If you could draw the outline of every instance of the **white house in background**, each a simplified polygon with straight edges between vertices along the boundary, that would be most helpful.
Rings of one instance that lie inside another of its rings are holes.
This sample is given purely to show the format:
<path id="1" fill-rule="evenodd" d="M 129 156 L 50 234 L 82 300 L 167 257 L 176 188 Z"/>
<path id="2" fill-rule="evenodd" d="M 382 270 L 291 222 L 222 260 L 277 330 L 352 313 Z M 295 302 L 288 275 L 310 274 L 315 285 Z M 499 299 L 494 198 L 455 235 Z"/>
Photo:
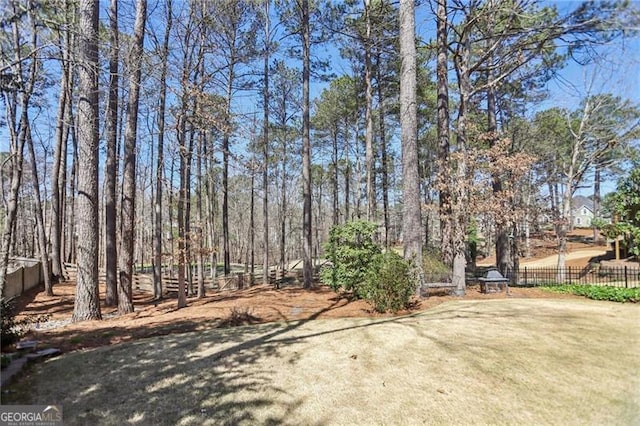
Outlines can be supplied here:
<path id="1" fill-rule="evenodd" d="M 587 228 L 591 227 L 592 221 L 594 217 L 594 204 L 592 200 L 587 197 L 583 196 L 575 196 L 572 200 L 572 209 L 571 214 L 573 226 L 577 228 Z"/>

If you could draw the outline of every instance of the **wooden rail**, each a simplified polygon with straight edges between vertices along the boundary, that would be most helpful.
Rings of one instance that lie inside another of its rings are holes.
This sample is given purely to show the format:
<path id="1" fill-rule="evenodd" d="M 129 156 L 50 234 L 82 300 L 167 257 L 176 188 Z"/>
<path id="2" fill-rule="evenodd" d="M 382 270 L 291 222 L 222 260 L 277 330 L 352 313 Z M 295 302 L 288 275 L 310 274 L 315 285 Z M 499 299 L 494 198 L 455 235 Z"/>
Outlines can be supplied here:
<path id="1" fill-rule="evenodd" d="M 239 273 L 235 273 L 230 275 L 217 277 L 215 281 L 209 276 L 204 278 L 204 282 L 205 288 L 221 291 L 228 290 L 236 290 L 251 286 L 251 284 L 257 282 L 262 279 L 262 274 L 254 274 L 252 279 L 251 274 Z M 153 275 L 145 273 L 134 273 L 133 278 L 133 289 L 149 292 L 153 292 Z M 177 277 L 170 275 L 163 275 L 162 278 L 163 291 L 171 293 L 177 293 L 179 286 Z M 64 265 L 68 279 L 75 281 L 77 278 L 77 264 L 65 263 Z M 106 274 L 104 269 L 99 269 L 99 281 L 103 283 L 106 279 Z M 270 282 L 275 282 L 277 276 L 272 269 L 270 272 Z M 193 285 L 196 286 L 198 279 L 197 275 L 193 275 L 192 278 Z M 283 275 L 279 274 L 280 278 Z"/>

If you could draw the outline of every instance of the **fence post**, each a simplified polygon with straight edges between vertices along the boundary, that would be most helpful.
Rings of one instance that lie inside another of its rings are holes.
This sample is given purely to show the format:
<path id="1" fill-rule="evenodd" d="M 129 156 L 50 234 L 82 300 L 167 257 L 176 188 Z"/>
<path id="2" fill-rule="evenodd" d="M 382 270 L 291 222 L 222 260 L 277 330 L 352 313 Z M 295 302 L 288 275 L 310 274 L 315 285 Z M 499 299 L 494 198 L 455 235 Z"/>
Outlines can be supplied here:
<path id="1" fill-rule="evenodd" d="M 568 268 L 568 280 L 569 284 L 573 284 L 572 277 L 572 269 L 570 265 Z"/>
<path id="2" fill-rule="evenodd" d="M 529 283 L 528 282 L 527 268 L 525 265 L 524 270 L 524 285 L 528 286 Z"/>
<path id="3" fill-rule="evenodd" d="M 626 264 L 624 267 L 624 274 L 625 288 L 628 288 L 628 272 Z"/>

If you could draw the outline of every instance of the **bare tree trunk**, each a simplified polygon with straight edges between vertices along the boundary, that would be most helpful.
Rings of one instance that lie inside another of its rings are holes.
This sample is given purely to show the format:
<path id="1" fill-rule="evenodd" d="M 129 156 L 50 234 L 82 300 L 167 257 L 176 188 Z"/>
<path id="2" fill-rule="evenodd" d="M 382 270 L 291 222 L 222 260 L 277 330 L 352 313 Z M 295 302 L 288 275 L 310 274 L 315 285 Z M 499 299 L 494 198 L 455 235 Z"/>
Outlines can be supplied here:
<path id="1" fill-rule="evenodd" d="M 387 249 L 389 246 L 389 232 L 390 228 L 389 207 L 389 170 L 386 134 L 384 101 L 382 77 L 380 71 L 381 54 L 378 50 L 377 85 L 378 99 L 379 121 L 380 142 L 381 148 L 382 176 L 383 213 L 384 221 L 384 245 Z"/>
<path id="2" fill-rule="evenodd" d="M 61 45 L 65 45 L 61 49 L 61 78 L 56 127 L 56 144 L 51 181 L 52 228 L 51 235 L 51 259 L 53 280 L 63 279 L 63 267 L 62 263 L 63 253 L 63 203 L 64 181 L 61 177 L 66 168 L 66 149 L 69 125 L 65 121 L 71 100 L 70 89 L 71 72 L 72 68 L 70 64 L 71 36 L 70 31 L 65 31 L 64 35 L 59 37 Z M 69 17 L 68 4 L 65 10 L 65 20 Z"/>
<path id="3" fill-rule="evenodd" d="M 158 152 L 156 172 L 156 194 L 154 210 L 154 219 L 155 223 L 154 230 L 154 299 L 161 299 L 163 295 L 162 270 L 162 232 L 163 228 L 162 213 L 163 179 L 164 181 L 164 141 L 166 101 L 168 56 L 169 40 L 172 24 L 172 0 L 167 0 L 166 4 L 167 16 L 167 21 L 161 53 L 161 57 L 162 63 L 161 68 L 159 101 L 158 122 Z"/>
<path id="4" fill-rule="evenodd" d="M 178 299 L 177 308 L 179 309 L 186 306 L 186 292 L 187 288 L 185 280 L 185 262 L 186 264 L 185 241 L 186 237 L 185 232 L 185 221 L 184 206 L 187 195 L 187 184 L 186 180 L 187 176 L 187 155 L 185 143 L 186 134 L 185 117 L 181 115 L 178 125 L 178 137 L 180 161 L 180 187 L 177 204 L 178 238 L 177 250 L 178 262 Z M 183 73 L 183 90 L 186 90 L 186 81 Z M 186 109 L 186 102 L 183 98 L 183 103 L 182 107 Z M 187 65 L 185 62 L 184 66 L 186 70 Z"/>
<path id="5" fill-rule="evenodd" d="M 117 285 L 117 230 L 116 189 L 117 172 L 118 130 L 119 50 L 118 33 L 118 0 L 111 0 L 109 12 L 110 26 L 109 78 L 108 110 L 106 114 L 106 141 L 105 190 L 105 227 L 106 289 L 105 306 L 115 306 L 118 302 Z"/>
<path id="6" fill-rule="evenodd" d="M 250 224 L 249 228 L 250 238 L 250 259 L 249 263 L 250 267 L 249 274 L 250 272 L 250 283 L 253 284 L 253 280 L 255 269 L 255 168 L 253 163 L 251 166 L 251 178 L 250 201 Z M 267 274 L 266 268 L 262 273 Z"/>
<path id="7" fill-rule="evenodd" d="M 11 152 L 9 160 L 11 164 L 11 180 L 9 194 L 5 216 L 2 238 L 0 265 L 0 295 L 4 296 L 5 279 L 9 262 L 10 250 L 12 241 L 15 237 L 14 229 L 16 224 L 16 220 L 18 207 L 18 199 L 22 176 L 23 153 L 25 143 L 24 130 L 22 130 L 23 124 L 20 125 L 20 134 L 16 136 L 13 125 L 15 114 L 15 108 L 9 105 L 9 101 L 5 98 L 7 106 L 7 117 L 11 125 L 9 126 L 11 134 Z M 23 114 L 28 110 L 22 107 Z"/>
<path id="8" fill-rule="evenodd" d="M 594 214 L 594 219 L 599 219 L 600 213 L 601 193 L 600 189 L 601 183 L 601 166 L 598 164 L 595 165 L 594 180 L 594 194 L 593 198 Z M 593 232 L 593 240 L 594 244 L 600 244 L 600 234 L 599 230 L 596 226 L 592 224 Z"/>
<path id="9" fill-rule="evenodd" d="M 72 320 L 77 321 L 101 319 L 98 282 L 98 183 L 99 135 L 98 122 L 99 118 L 98 107 L 98 42 L 99 6 L 97 2 L 89 0 L 81 0 L 79 6 L 78 71 L 79 75 L 78 134 L 78 190 L 76 206 L 77 256 L 78 263 L 76 293 Z"/>
<path id="10" fill-rule="evenodd" d="M 468 39 L 462 39 L 460 43 L 460 50 L 455 57 L 460 97 L 458 108 L 457 137 L 457 150 L 460 154 L 456 160 L 456 168 L 453 187 L 455 188 L 453 194 L 453 224 L 452 228 L 453 264 L 453 271 L 452 282 L 456 287 L 455 293 L 459 296 L 464 295 L 466 290 L 466 280 L 465 276 L 466 262 L 466 243 L 468 218 L 467 211 L 468 196 L 467 179 L 466 148 L 468 102 L 471 93 L 469 72 L 470 46 Z"/>
<path id="11" fill-rule="evenodd" d="M 120 267 L 120 276 L 118 292 L 118 310 L 120 314 L 131 313 L 134 309 L 132 295 L 134 252 L 135 230 L 136 164 L 137 125 L 144 37 L 147 4 L 146 0 L 137 0 L 133 39 L 129 63 L 131 68 L 129 84 L 129 93 L 127 123 L 125 131 L 124 147 L 123 183 L 121 209 L 121 225 L 122 239 L 121 252 L 119 261 Z"/>
<path id="12" fill-rule="evenodd" d="M 216 232 L 216 221 L 215 219 L 218 206 L 217 201 L 215 181 L 210 165 L 214 163 L 213 151 L 207 151 L 207 146 L 205 143 L 204 148 L 204 158 L 207 159 L 207 168 L 208 172 L 205 181 L 208 231 L 208 236 L 210 240 L 211 252 L 211 270 L 210 277 L 214 286 L 217 273 L 218 244 Z"/>
<path id="13" fill-rule="evenodd" d="M 404 243 L 404 258 L 412 262 L 416 281 L 416 291 L 419 293 L 424 281 L 424 276 L 422 268 L 422 233 L 417 138 L 416 70 L 415 19 L 415 7 L 414 0 L 400 0 L 399 18 L 400 34 L 399 32 L 401 65 L 400 78 L 400 110 L 403 178 L 403 223 L 402 228 Z"/>
<path id="14" fill-rule="evenodd" d="M 268 274 L 269 264 L 269 229 L 268 188 L 269 141 L 269 73 L 270 51 L 270 37 L 271 37 L 269 11 L 270 0 L 265 0 L 265 36 L 264 67 L 264 77 L 263 100 L 264 107 L 263 128 L 263 190 L 263 238 L 264 242 L 263 261 L 263 277 L 262 281 L 264 285 L 268 284 L 269 278 Z"/>
<path id="15" fill-rule="evenodd" d="M 223 192 L 222 214 L 223 236 L 224 266 L 224 276 L 229 275 L 231 271 L 230 262 L 229 224 L 229 167 L 231 120 L 231 107 L 232 87 L 234 76 L 234 72 L 233 65 L 230 65 L 225 102 L 225 124 L 222 144 L 223 154 L 223 174 L 222 178 Z"/>
<path id="16" fill-rule="evenodd" d="M 67 209 L 70 210 L 66 218 L 66 261 L 70 263 L 76 263 L 76 243 L 77 239 L 76 228 L 76 216 L 78 179 L 78 134 L 77 125 L 74 124 L 71 130 L 72 151 L 72 163 L 70 176 L 69 195 L 62 198 L 68 201 Z M 75 124 L 76 119 L 73 116 L 73 112 L 71 112 L 71 118 Z"/>
<path id="17" fill-rule="evenodd" d="M 34 195 L 37 236 L 40 257 L 44 279 L 45 294 L 48 296 L 53 296 L 52 284 L 49 263 L 49 256 L 47 248 L 47 242 L 45 230 L 43 211 L 40 190 L 39 178 L 37 170 L 37 162 L 31 134 L 30 124 L 27 122 L 26 133 L 26 141 L 30 156 Z"/>
<path id="18" fill-rule="evenodd" d="M 332 136 L 332 161 L 333 165 L 332 184 L 332 225 L 334 226 L 338 225 L 339 221 L 339 203 L 338 199 L 339 191 L 338 181 L 339 177 L 338 162 L 338 130 L 336 127 Z"/>
<path id="19" fill-rule="evenodd" d="M 311 256 L 312 246 L 312 221 L 311 188 L 311 153 L 310 130 L 310 102 L 309 98 L 310 68 L 310 39 L 309 16 L 309 0 L 302 0 L 302 28 L 301 30 L 303 58 L 303 70 L 302 74 L 303 80 L 302 107 L 303 123 L 302 147 L 303 177 L 303 264 L 304 289 L 308 289 L 313 286 L 312 279 L 312 260 Z"/>
<path id="20" fill-rule="evenodd" d="M 365 101 L 365 145 L 366 177 L 367 211 L 367 220 L 371 221 L 375 220 L 375 199 L 374 174 L 373 126 L 372 106 L 373 102 L 372 88 L 371 55 L 371 39 L 370 0 L 364 0 L 365 28 L 364 53 L 365 60 L 364 63 Z"/>
<path id="21" fill-rule="evenodd" d="M 447 0 L 438 0 L 437 19 L 437 99 L 437 126 L 439 150 L 439 171 L 438 175 L 439 201 L 439 212 L 441 239 L 441 248 L 443 262 L 448 265 L 453 265 L 453 254 L 452 233 L 453 215 L 451 193 L 451 181 L 449 173 L 450 167 L 450 148 L 449 127 L 450 121 L 448 84 L 448 50 L 447 29 L 448 25 L 447 10 Z"/>
<path id="22" fill-rule="evenodd" d="M 202 160 L 204 156 L 204 152 L 203 148 L 206 142 L 206 136 L 203 130 L 201 131 L 198 145 L 199 149 L 197 157 L 197 191 L 196 198 L 197 206 L 198 226 L 196 230 L 197 234 L 198 249 L 197 256 L 197 269 L 198 273 L 197 282 L 197 297 L 201 298 L 205 297 L 204 272 L 204 235 L 203 231 L 204 227 L 204 220 L 202 200 L 202 192 L 203 188 L 202 175 Z"/>
<path id="23" fill-rule="evenodd" d="M 286 265 L 286 228 L 287 206 L 287 178 L 286 166 L 287 150 L 286 123 L 286 114 L 283 114 L 283 119 L 281 125 L 284 130 L 282 138 L 282 160 L 281 164 L 282 168 L 281 171 L 282 175 L 281 190 L 282 197 L 281 204 L 281 209 L 280 238 L 280 268 L 283 274 L 285 273 Z"/>
<path id="24" fill-rule="evenodd" d="M 73 124 L 72 126 L 73 118 L 71 108 L 72 91 L 70 83 L 73 72 L 70 65 L 67 71 L 67 99 L 64 116 L 65 120 L 60 151 L 60 165 L 58 174 L 56 187 L 58 192 L 57 197 L 59 201 L 59 257 L 59 261 L 61 265 L 62 279 L 67 279 L 66 269 L 64 264 L 65 254 L 65 249 L 68 242 L 65 237 L 66 223 L 66 219 L 68 211 L 67 204 L 67 155 L 69 148 L 69 137 L 72 132 Z M 68 56 L 71 57 L 71 43 L 69 43 L 69 51 Z"/>
<path id="25" fill-rule="evenodd" d="M 347 140 L 348 140 L 345 136 L 345 168 L 344 172 L 345 178 L 345 222 L 351 221 L 350 202 L 351 180 L 351 171 L 349 149 Z"/>
<path id="26" fill-rule="evenodd" d="M 183 196 L 185 197 L 184 202 L 184 227 L 185 233 L 184 248 L 186 267 L 186 276 L 188 284 L 188 294 L 192 297 L 194 293 L 193 282 L 193 277 L 191 265 L 192 256 L 191 219 L 191 185 L 192 155 L 194 147 L 195 130 L 191 124 L 190 126 L 189 137 L 189 144 L 186 153 L 186 171 L 185 190 Z M 194 105 L 194 111 L 196 108 Z"/>
<path id="27" fill-rule="evenodd" d="M 22 63 L 24 59 L 21 54 L 22 49 L 18 23 L 15 19 L 12 24 L 14 59 L 15 64 L 14 76 L 17 87 L 23 88 L 20 99 L 20 109 L 19 134 L 15 133 L 16 110 L 18 99 L 17 93 L 10 97 L 8 93 L 3 91 L 5 98 L 8 125 L 10 133 L 10 157 L 12 166 L 10 190 L 0 250 L 0 296 L 3 296 L 12 242 L 15 242 L 15 233 L 17 212 L 19 203 L 19 192 L 21 184 L 24 149 L 29 130 L 29 122 L 28 111 L 34 87 L 38 63 L 33 57 L 29 71 L 28 80 L 24 82 Z M 29 7 L 28 14 L 31 25 L 31 48 L 35 53 L 37 46 L 37 34 L 34 20 L 31 14 L 31 7 Z M 13 13 L 17 15 L 16 4 L 12 3 Z"/>

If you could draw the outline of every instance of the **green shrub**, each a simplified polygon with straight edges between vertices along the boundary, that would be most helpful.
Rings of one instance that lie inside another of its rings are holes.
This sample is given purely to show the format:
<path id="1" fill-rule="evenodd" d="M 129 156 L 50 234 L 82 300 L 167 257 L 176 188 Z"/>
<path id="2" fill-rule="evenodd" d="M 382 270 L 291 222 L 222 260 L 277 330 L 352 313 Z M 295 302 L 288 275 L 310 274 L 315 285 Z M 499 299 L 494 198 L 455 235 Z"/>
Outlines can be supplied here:
<path id="1" fill-rule="evenodd" d="M 20 321 L 15 319 L 16 313 L 14 301 L 2 298 L 0 301 L 1 317 L 1 338 L 0 338 L 3 347 L 10 345 L 20 340 L 25 333 L 24 328 L 24 320 Z"/>
<path id="2" fill-rule="evenodd" d="M 48 314 L 44 315 L 31 316 L 18 320 L 15 318 L 17 313 L 15 304 L 13 300 L 2 298 L 0 301 L 0 338 L 1 346 L 4 347 L 8 346 L 20 340 L 26 333 L 30 325 L 39 322 L 46 322 L 51 317 Z"/>
<path id="3" fill-rule="evenodd" d="M 560 285 L 558 286 L 550 286 L 542 287 L 543 290 L 561 293 L 573 294 L 586 297 L 595 300 L 602 300 L 625 303 L 626 302 L 636 303 L 640 302 L 640 288 L 624 288 L 605 286 L 566 285 Z"/>
<path id="4" fill-rule="evenodd" d="M 381 253 L 380 247 L 374 242 L 373 237 L 378 226 L 373 223 L 365 221 L 354 221 L 332 227 L 329 234 L 329 242 L 324 246 L 330 264 L 321 270 L 320 280 L 336 291 L 340 289 L 351 292 L 355 297 L 364 298 L 364 284 L 371 265 Z"/>
<path id="5" fill-rule="evenodd" d="M 411 272 L 411 265 L 400 256 L 394 252 L 388 252 L 378 256 L 372 264 L 366 279 L 365 294 L 364 298 L 372 304 L 377 312 L 382 312 L 390 311 L 395 312 L 408 307 L 412 295 L 415 291 L 415 287 Z"/>

